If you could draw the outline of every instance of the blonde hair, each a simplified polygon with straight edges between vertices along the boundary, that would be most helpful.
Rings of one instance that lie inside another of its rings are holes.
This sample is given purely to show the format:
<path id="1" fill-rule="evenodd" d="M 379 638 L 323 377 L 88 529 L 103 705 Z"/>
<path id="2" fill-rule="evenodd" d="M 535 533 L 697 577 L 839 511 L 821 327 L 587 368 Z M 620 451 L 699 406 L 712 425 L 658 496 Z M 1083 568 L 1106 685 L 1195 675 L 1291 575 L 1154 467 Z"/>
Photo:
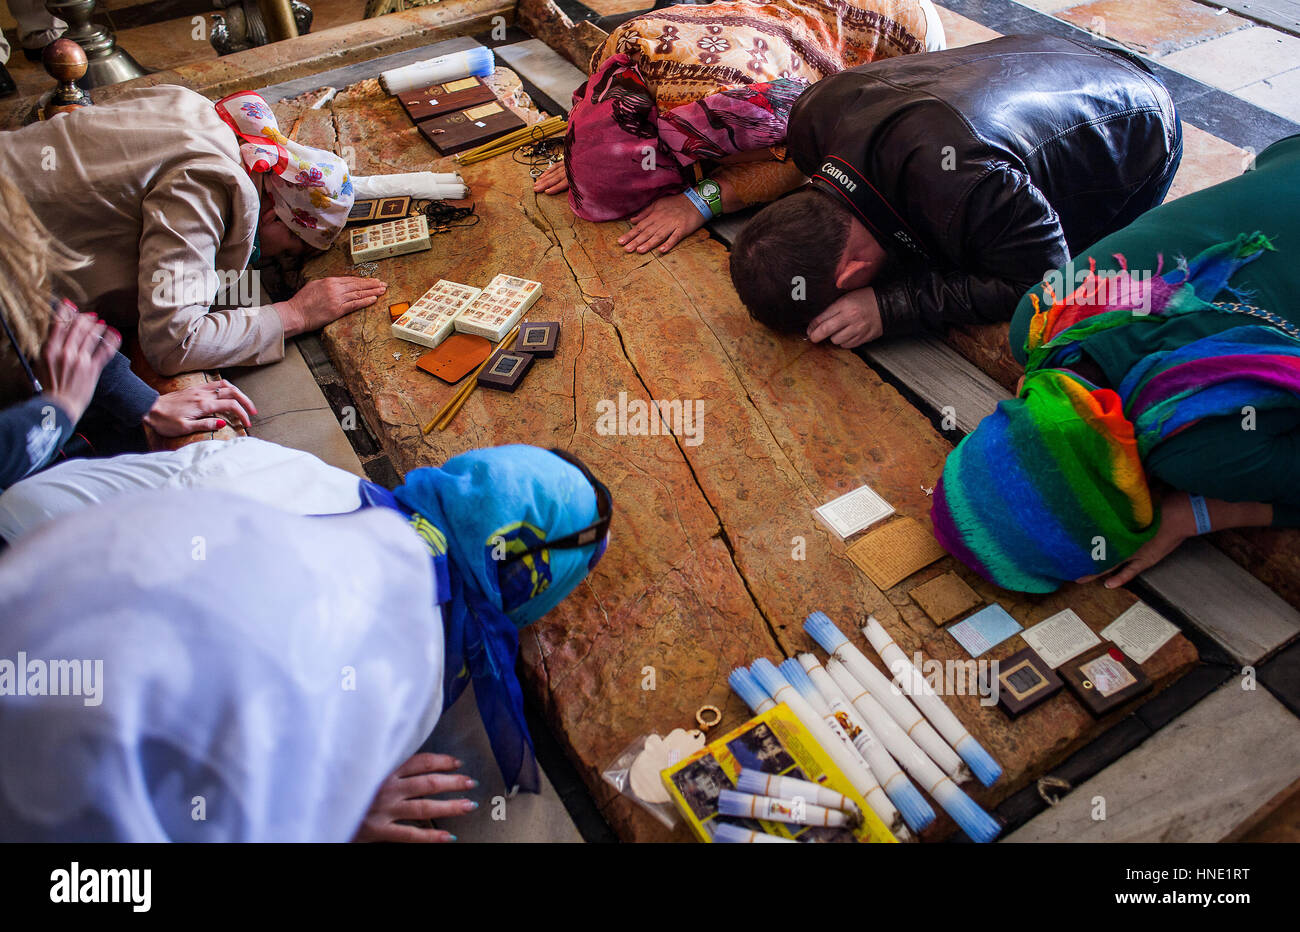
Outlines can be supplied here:
<path id="1" fill-rule="evenodd" d="M 49 328 L 51 312 L 49 302 L 56 281 L 64 285 L 66 273 L 89 265 L 90 259 L 59 243 L 34 214 L 21 191 L 9 178 L 0 176 L 0 228 L 7 232 L 0 240 L 0 308 L 19 347 L 32 363 L 38 359 Z M 27 380 L 10 341 L 0 333 L 0 394 L 6 402 L 22 395 Z"/>

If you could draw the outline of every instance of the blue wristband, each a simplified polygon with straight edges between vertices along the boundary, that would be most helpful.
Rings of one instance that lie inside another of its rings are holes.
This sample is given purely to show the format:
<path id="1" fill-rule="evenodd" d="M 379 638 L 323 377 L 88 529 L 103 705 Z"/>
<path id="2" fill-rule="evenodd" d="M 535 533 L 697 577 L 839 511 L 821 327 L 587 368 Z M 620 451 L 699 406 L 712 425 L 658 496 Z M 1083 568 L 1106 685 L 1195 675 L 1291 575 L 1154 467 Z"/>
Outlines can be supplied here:
<path id="1" fill-rule="evenodd" d="M 1212 529 L 1207 503 L 1203 495 L 1189 495 L 1190 501 L 1196 524 L 1197 534 L 1202 535 L 1209 533 Z"/>
<path id="2" fill-rule="evenodd" d="M 714 214 L 711 208 L 701 195 L 691 187 L 687 187 L 684 192 L 693 205 L 699 210 L 706 220 L 710 220 L 714 218 Z"/>

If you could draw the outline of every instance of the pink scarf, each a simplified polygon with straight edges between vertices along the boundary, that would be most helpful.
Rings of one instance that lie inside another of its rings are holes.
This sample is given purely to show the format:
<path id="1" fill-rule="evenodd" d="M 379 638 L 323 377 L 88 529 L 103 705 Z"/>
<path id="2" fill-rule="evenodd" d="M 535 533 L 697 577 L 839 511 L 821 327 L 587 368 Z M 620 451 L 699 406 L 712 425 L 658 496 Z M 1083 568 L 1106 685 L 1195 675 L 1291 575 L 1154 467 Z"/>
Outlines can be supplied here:
<path id="1" fill-rule="evenodd" d="M 694 168 L 700 161 L 717 161 L 726 155 L 778 145 L 784 141 L 790 108 L 808 83 L 787 79 L 745 85 L 720 92 L 661 114 L 641 73 L 625 54 L 611 56 L 575 93 L 565 145 L 565 162 L 571 207 L 578 217 L 594 221 L 617 219 L 636 212 L 661 197 L 679 192 L 700 177 Z"/>

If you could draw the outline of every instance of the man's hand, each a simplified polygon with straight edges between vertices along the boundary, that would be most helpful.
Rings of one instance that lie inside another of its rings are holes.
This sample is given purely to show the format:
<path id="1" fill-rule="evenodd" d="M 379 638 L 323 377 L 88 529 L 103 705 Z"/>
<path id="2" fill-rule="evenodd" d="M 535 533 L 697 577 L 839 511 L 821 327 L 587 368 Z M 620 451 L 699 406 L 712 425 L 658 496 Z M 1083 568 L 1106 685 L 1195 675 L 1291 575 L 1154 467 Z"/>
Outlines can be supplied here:
<path id="1" fill-rule="evenodd" d="M 101 372 L 121 346 L 121 335 L 92 313 L 79 313 L 67 303 L 52 316 L 42 355 L 46 378 L 44 397 L 61 408 L 75 426 L 92 400 Z"/>
<path id="2" fill-rule="evenodd" d="M 554 195 L 562 193 L 568 190 L 569 184 L 565 167 L 563 163 L 558 163 L 551 166 L 535 179 L 533 189 L 535 193 Z"/>
<path id="3" fill-rule="evenodd" d="M 829 339 L 838 347 L 853 348 L 878 339 L 884 334 L 877 300 L 873 288 L 865 287 L 845 294 L 810 322 L 807 333 L 809 341 L 816 343 Z"/>
<path id="4" fill-rule="evenodd" d="M 309 282 L 288 300 L 274 305 L 281 317 L 285 336 L 289 337 L 317 330 L 347 314 L 372 305 L 386 292 L 386 284 L 375 278 L 345 277 L 332 277 Z"/>
<path id="5" fill-rule="evenodd" d="M 684 238 L 704 226 L 705 218 L 684 193 L 660 198 L 647 208 L 630 217 L 633 228 L 619 238 L 618 243 L 625 246 L 627 252 L 645 253 L 658 246 L 664 254 Z"/>
<path id="6" fill-rule="evenodd" d="M 217 415 L 226 415 L 245 428 L 251 427 L 251 415 L 256 413 L 256 408 L 248 397 L 234 385 L 224 379 L 161 395 L 144 418 L 144 423 L 162 437 L 178 437 L 201 431 L 216 431 L 226 426 L 227 420 Z"/>

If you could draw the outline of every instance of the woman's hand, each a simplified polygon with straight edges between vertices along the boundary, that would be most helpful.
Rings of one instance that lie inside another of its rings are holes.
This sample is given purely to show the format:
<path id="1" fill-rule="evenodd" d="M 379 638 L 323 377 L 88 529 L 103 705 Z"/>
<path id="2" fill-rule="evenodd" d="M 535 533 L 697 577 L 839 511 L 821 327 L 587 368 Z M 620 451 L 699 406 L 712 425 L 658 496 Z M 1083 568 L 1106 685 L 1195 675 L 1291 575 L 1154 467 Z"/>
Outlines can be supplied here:
<path id="1" fill-rule="evenodd" d="M 280 315 L 285 336 L 289 337 L 317 330 L 348 314 L 372 305 L 386 292 L 386 284 L 376 279 L 353 276 L 339 276 L 309 281 L 292 298 L 274 305 Z"/>
<path id="2" fill-rule="evenodd" d="M 424 821 L 465 814 L 477 808 L 477 803 L 465 798 L 445 800 L 426 799 L 431 795 L 468 790 L 478 786 L 477 782 L 468 776 L 448 772 L 463 766 L 460 761 L 443 754 L 419 753 L 407 760 L 381 784 L 353 840 L 357 842 L 447 842 L 456 840 L 456 836 L 440 829 L 401 824 L 408 821 Z"/>
<path id="3" fill-rule="evenodd" d="M 1167 493 L 1161 504 L 1160 525 L 1156 534 L 1136 551 L 1128 560 L 1109 571 L 1081 578 L 1076 582 L 1087 583 L 1107 575 L 1104 586 L 1111 589 L 1125 585 L 1141 573 L 1157 564 L 1175 550 L 1184 540 L 1197 535 L 1196 524 L 1189 494 L 1181 491 Z"/>
<path id="4" fill-rule="evenodd" d="M 120 348 L 122 336 L 92 313 L 78 313 L 67 303 L 53 315 L 42 353 L 46 379 L 43 396 L 63 410 L 74 425 L 79 421 L 92 399 L 100 376 L 104 368 Z"/>
<path id="5" fill-rule="evenodd" d="M 625 246 L 627 252 L 645 253 L 658 245 L 664 254 L 684 238 L 702 227 L 705 222 L 704 216 L 683 193 L 660 198 L 647 208 L 630 217 L 633 228 L 619 238 L 618 243 Z"/>
<path id="6" fill-rule="evenodd" d="M 550 166 L 539 176 L 535 179 L 533 189 L 535 193 L 554 195 L 562 193 L 568 190 L 569 184 L 564 164 L 560 162 Z"/>
<path id="7" fill-rule="evenodd" d="M 144 423 L 162 437 L 178 437 L 202 431 L 215 431 L 226 427 L 227 420 L 217 415 L 226 415 L 245 428 L 251 427 L 251 416 L 257 413 L 255 406 L 245 394 L 225 379 L 161 395 L 144 418 Z"/>
<path id="8" fill-rule="evenodd" d="M 828 339 L 838 347 L 853 348 L 880 338 L 883 334 L 883 327 L 874 288 L 866 287 L 849 292 L 834 302 L 810 322 L 807 333 L 808 339 L 815 343 Z"/>

